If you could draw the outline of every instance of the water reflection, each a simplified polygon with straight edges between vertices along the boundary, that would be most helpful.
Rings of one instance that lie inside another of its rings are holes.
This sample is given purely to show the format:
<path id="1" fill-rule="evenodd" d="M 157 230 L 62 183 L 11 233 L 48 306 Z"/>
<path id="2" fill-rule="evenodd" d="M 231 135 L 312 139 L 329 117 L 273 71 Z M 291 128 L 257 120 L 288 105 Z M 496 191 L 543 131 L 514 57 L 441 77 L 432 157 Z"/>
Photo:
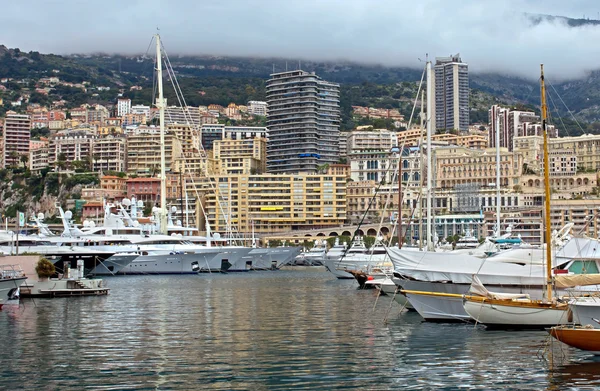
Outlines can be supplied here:
<path id="1" fill-rule="evenodd" d="M 571 350 L 561 371 L 548 371 L 548 362 L 538 357 L 548 335 L 542 332 L 489 332 L 466 324 L 452 325 L 422 323 L 417 313 L 398 313 L 398 306 L 393 304 L 388 324 L 383 322 L 390 307 L 389 298 L 380 298 L 374 310 L 375 297 L 373 291 L 357 291 L 352 281 L 334 281 L 327 273 L 267 272 L 223 275 L 179 276 L 126 276 L 110 279 L 111 296 L 27 301 L 24 308 L 0 312 L 0 337 L 4 341 L 0 357 L 0 376 L 8 389 L 47 389 L 80 390 L 83 383 L 89 389 L 295 389 L 328 390 L 334 388 L 376 389 L 501 388 L 539 389 L 546 387 L 579 386 L 585 382 L 597 384 L 598 378 L 591 368 L 582 367 L 581 354 Z"/>

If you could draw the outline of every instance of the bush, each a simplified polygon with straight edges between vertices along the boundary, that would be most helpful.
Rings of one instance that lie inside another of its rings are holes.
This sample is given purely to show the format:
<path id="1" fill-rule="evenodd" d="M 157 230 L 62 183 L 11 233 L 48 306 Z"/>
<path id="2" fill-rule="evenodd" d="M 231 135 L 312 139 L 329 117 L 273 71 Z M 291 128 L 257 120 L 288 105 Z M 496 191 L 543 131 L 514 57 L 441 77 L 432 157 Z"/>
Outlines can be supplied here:
<path id="1" fill-rule="evenodd" d="M 48 278 L 54 275 L 56 271 L 54 265 L 50 261 L 45 258 L 40 258 L 35 268 L 36 272 L 37 273 L 39 278 Z"/>

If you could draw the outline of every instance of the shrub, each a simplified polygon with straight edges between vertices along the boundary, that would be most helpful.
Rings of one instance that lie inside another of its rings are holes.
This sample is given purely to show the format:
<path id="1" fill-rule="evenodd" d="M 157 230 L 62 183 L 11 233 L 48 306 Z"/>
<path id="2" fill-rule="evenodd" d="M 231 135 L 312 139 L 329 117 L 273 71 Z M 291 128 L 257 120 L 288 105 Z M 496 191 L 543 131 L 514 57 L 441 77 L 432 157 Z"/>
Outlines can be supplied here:
<path id="1" fill-rule="evenodd" d="M 40 278 L 48 278 L 54 275 L 56 271 L 54 265 L 50 261 L 45 258 L 40 258 L 35 268 L 36 272 Z"/>

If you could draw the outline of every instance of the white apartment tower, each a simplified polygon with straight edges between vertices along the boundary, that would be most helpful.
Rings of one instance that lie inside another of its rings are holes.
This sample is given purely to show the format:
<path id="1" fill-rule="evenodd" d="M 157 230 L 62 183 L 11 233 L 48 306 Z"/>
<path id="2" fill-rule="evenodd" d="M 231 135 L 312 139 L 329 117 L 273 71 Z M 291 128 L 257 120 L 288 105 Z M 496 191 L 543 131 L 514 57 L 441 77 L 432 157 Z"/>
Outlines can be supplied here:
<path id="1" fill-rule="evenodd" d="M 31 120 L 29 115 L 18 114 L 9 110 L 6 114 L 4 125 L 3 149 L 3 158 L 2 162 L 4 168 L 14 165 L 22 164 L 21 157 L 23 154 L 29 158 Z"/>
<path id="2" fill-rule="evenodd" d="M 117 102 L 117 116 L 120 117 L 124 115 L 132 113 L 131 112 L 131 100 L 126 98 L 119 98 Z"/>
<path id="3" fill-rule="evenodd" d="M 444 130 L 449 130 L 454 129 L 462 131 L 468 131 L 469 123 L 469 90 L 468 65 L 462 62 L 459 54 L 448 57 L 436 57 L 435 70 L 435 129 Z"/>
<path id="4" fill-rule="evenodd" d="M 266 90 L 268 107 L 267 120 L 267 126 L 269 130 L 269 140 L 267 146 L 267 171 L 275 173 L 317 172 L 318 166 L 327 163 L 336 163 L 339 157 L 339 125 L 340 119 L 339 96 L 339 84 L 324 81 L 313 73 L 299 70 L 271 74 L 271 79 L 267 81 Z"/>

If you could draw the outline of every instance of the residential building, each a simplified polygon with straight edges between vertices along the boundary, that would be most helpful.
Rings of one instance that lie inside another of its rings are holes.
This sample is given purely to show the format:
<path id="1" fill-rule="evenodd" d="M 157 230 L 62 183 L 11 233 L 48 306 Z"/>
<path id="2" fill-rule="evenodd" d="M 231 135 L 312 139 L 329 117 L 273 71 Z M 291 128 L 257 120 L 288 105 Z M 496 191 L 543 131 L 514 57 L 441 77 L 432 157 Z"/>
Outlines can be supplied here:
<path id="1" fill-rule="evenodd" d="M 370 131 L 353 131 L 348 135 L 346 151 L 346 155 L 362 150 L 375 150 L 389 152 L 394 147 L 398 147 L 398 142 L 397 133 L 389 131 L 385 129 L 375 129 Z"/>
<path id="2" fill-rule="evenodd" d="M 489 122 L 488 143 L 490 147 L 496 147 L 496 135 L 497 127 L 499 126 L 500 147 L 506 148 L 511 152 L 514 148 L 514 141 L 516 137 L 531 136 L 542 136 L 542 132 L 540 118 L 534 112 L 514 110 L 497 105 L 493 105 L 488 112 Z M 557 130 L 553 125 L 547 125 L 548 134 L 551 138 L 559 136 Z"/>
<path id="3" fill-rule="evenodd" d="M 348 138 L 351 132 L 345 132 L 345 131 L 339 133 L 339 153 L 340 159 L 347 159 L 347 144 Z"/>
<path id="4" fill-rule="evenodd" d="M 90 168 L 89 163 L 92 159 L 92 146 L 96 137 L 95 135 L 89 132 L 81 130 L 68 130 L 55 134 L 49 138 L 49 155 L 48 159 L 49 165 L 54 166 L 61 160 L 66 166 L 75 161 L 86 162 L 88 170 Z"/>
<path id="5" fill-rule="evenodd" d="M 132 109 L 131 103 L 131 99 L 125 98 L 119 98 L 117 101 L 117 116 L 120 117 L 131 113 L 131 107 Z"/>
<path id="6" fill-rule="evenodd" d="M 447 188 L 451 188 L 457 185 L 474 183 L 484 187 L 487 186 L 495 186 L 496 180 L 496 148 L 490 148 L 483 150 L 471 150 L 464 147 L 453 146 L 435 148 L 434 152 L 435 162 L 436 187 Z M 519 180 L 521 173 L 523 160 L 521 155 L 510 152 L 505 148 L 501 148 L 500 153 L 500 164 L 501 168 L 500 175 L 501 186 L 513 188 L 512 187 L 519 184 Z"/>
<path id="7" fill-rule="evenodd" d="M 314 74 L 300 70 L 271 74 L 271 79 L 267 81 L 266 89 L 268 106 L 267 125 L 269 129 L 269 141 L 267 147 L 267 161 L 268 171 L 274 173 L 317 172 L 319 165 L 338 162 L 339 154 L 339 123 L 340 119 L 339 96 L 339 84 L 326 82 Z"/>
<path id="8" fill-rule="evenodd" d="M 100 186 L 103 191 L 103 195 L 107 198 L 119 200 L 127 196 L 127 178 L 111 175 L 105 175 L 100 178 Z"/>
<path id="9" fill-rule="evenodd" d="M 130 198 L 134 195 L 137 200 L 153 202 L 158 205 L 160 200 L 160 192 L 161 182 L 160 178 L 152 177 L 141 177 L 137 178 L 130 178 L 126 180 L 127 197 Z M 179 180 L 178 176 L 167 174 L 166 185 L 167 192 L 166 197 L 169 201 L 178 198 L 178 186 Z"/>
<path id="10" fill-rule="evenodd" d="M 21 114 L 11 111 L 7 111 L 4 123 L 4 134 L 2 139 L 3 143 L 3 167 L 16 166 L 22 164 L 22 156 L 26 156 L 29 160 L 29 152 L 31 120 L 29 115 Z"/>
<path id="11" fill-rule="evenodd" d="M 213 142 L 216 140 L 220 140 L 223 138 L 224 130 L 225 125 L 221 124 L 203 124 L 201 127 L 201 134 L 202 146 L 204 150 L 213 150 Z"/>
<path id="12" fill-rule="evenodd" d="M 264 138 L 257 137 L 253 139 L 226 139 L 213 141 L 213 150 L 214 158 L 219 161 L 219 175 L 248 174 L 261 174 L 266 172 L 266 146 L 267 140 Z"/>
<path id="13" fill-rule="evenodd" d="M 266 127 L 246 126 L 223 126 L 222 139 L 233 139 L 237 140 L 248 139 L 253 139 L 257 137 L 262 138 L 268 139 L 268 130 Z"/>
<path id="14" fill-rule="evenodd" d="M 189 124 L 195 126 L 199 126 L 201 123 L 201 115 L 200 111 L 198 107 L 188 106 L 184 108 L 176 106 L 170 106 L 165 108 L 165 124 Z"/>
<path id="15" fill-rule="evenodd" d="M 348 160 L 351 172 L 350 176 L 353 181 L 373 181 L 376 183 L 390 183 L 397 180 L 398 159 L 393 157 L 391 151 L 372 150 L 374 151 L 364 150 L 353 151 L 348 153 Z"/>
<path id="16" fill-rule="evenodd" d="M 187 124 L 174 124 L 176 123 L 167 125 L 167 132 L 174 135 L 179 141 L 182 149 L 182 153 L 187 156 L 190 155 L 199 153 L 200 137 L 200 131 L 195 127 L 191 126 Z"/>
<path id="17" fill-rule="evenodd" d="M 126 148 L 126 138 L 121 135 L 107 135 L 94 139 L 93 144 L 92 160 L 93 172 L 104 172 L 108 171 L 125 172 L 126 170 L 126 163 L 127 159 Z"/>
<path id="18" fill-rule="evenodd" d="M 211 228 L 218 232 L 228 232 L 232 229 L 238 232 L 250 232 L 254 229 L 256 233 L 275 232 L 286 232 L 317 228 L 337 227 L 343 224 L 346 219 L 346 177 L 342 176 L 318 175 L 301 173 L 296 175 L 285 174 L 241 175 L 219 176 L 214 178 L 214 191 L 210 186 L 203 190 L 206 201 L 205 208 Z"/>
<path id="19" fill-rule="evenodd" d="M 160 173 L 161 151 L 160 134 L 152 133 L 141 133 L 127 136 L 126 146 L 127 156 L 127 170 L 128 174 L 143 175 L 152 175 Z M 174 171 L 176 161 L 182 157 L 182 147 L 180 141 L 172 134 L 165 134 L 165 141 L 164 146 L 165 150 L 166 168 L 167 171 Z"/>
<path id="20" fill-rule="evenodd" d="M 150 118 L 150 106 L 142 105 L 134 105 L 132 106 L 131 107 L 130 114 L 141 115 L 145 116 L 146 118 Z"/>
<path id="21" fill-rule="evenodd" d="M 99 125 L 103 125 L 110 116 L 110 112 L 107 108 L 99 104 L 87 109 L 87 123 L 95 124 Z"/>
<path id="22" fill-rule="evenodd" d="M 29 167 L 32 173 L 39 174 L 41 170 L 49 166 L 49 142 L 47 138 L 42 138 L 39 140 L 30 140 L 29 163 Z"/>
<path id="23" fill-rule="evenodd" d="M 259 101 L 249 101 L 247 104 L 248 112 L 249 114 L 262 116 L 266 116 L 267 114 L 267 102 Z"/>
<path id="24" fill-rule="evenodd" d="M 469 86 L 468 65 L 462 61 L 459 54 L 447 57 L 438 57 L 434 66 L 435 78 L 435 125 L 434 129 L 447 130 L 455 129 L 462 131 L 468 131 L 469 125 L 469 95 L 470 91 Z"/>

